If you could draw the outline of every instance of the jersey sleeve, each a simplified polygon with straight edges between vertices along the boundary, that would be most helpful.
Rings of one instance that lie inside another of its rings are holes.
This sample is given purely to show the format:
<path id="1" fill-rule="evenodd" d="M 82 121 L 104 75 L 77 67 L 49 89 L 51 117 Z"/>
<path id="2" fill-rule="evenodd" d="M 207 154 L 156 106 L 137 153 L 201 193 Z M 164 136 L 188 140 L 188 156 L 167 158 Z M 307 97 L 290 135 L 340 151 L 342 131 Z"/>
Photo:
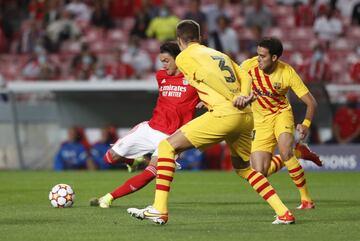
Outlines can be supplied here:
<path id="1" fill-rule="evenodd" d="M 240 90 L 241 95 L 247 96 L 250 94 L 251 88 L 251 78 L 247 71 L 246 71 L 238 66 L 235 62 L 232 61 L 232 64 L 234 68 L 237 78 L 240 83 Z"/>
<path id="2" fill-rule="evenodd" d="M 300 98 L 309 92 L 308 88 L 305 85 L 299 76 L 293 68 L 289 66 L 289 85 L 296 95 Z"/>

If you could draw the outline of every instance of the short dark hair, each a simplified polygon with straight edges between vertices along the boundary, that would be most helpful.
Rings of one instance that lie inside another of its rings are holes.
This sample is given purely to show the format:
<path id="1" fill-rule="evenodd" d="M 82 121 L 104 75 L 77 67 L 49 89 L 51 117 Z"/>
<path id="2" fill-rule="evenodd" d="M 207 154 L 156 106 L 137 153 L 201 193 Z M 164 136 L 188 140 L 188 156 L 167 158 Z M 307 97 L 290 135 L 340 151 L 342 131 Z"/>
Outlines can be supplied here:
<path id="1" fill-rule="evenodd" d="M 175 59 L 177 56 L 181 51 L 177 43 L 173 42 L 164 42 L 160 47 L 160 53 L 167 53 L 173 57 Z"/>
<path id="2" fill-rule="evenodd" d="M 179 38 L 186 43 L 193 42 L 199 42 L 200 40 L 200 25 L 196 22 L 192 20 L 184 20 L 180 22 L 179 22 L 176 29 L 176 33 L 178 38 Z"/>
<path id="3" fill-rule="evenodd" d="M 258 46 L 261 47 L 268 49 L 271 56 L 275 54 L 278 58 L 282 55 L 283 51 L 283 46 L 280 40 L 274 37 L 264 37 L 258 44 Z"/>

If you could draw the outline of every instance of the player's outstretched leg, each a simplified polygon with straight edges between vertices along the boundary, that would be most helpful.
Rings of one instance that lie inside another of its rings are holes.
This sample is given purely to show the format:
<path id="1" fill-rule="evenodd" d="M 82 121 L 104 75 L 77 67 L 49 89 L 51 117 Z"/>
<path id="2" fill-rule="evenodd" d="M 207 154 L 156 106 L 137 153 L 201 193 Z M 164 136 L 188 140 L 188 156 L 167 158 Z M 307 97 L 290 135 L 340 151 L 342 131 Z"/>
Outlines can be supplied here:
<path id="1" fill-rule="evenodd" d="M 236 173 L 243 178 L 248 181 L 253 188 L 264 200 L 268 202 L 270 206 L 274 209 L 277 215 L 275 220 L 272 224 L 291 224 L 295 223 L 295 218 L 286 206 L 285 206 L 276 193 L 276 192 L 270 184 L 265 176 L 251 168 L 252 167 L 248 167 L 243 169 L 236 169 Z"/>
<path id="2" fill-rule="evenodd" d="M 175 170 L 175 150 L 167 140 L 164 140 L 160 142 L 158 149 L 157 173 L 156 180 L 156 188 L 154 204 L 143 209 L 130 208 L 126 211 L 132 216 L 139 219 L 147 219 L 152 221 L 158 224 L 165 224 L 168 220 L 168 209 L 167 205 L 171 182 L 172 182 Z"/>
<path id="3" fill-rule="evenodd" d="M 156 174 L 156 168 L 154 165 L 150 164 L 146 167 L 144 171 L 137 175 L 132 177 L 129 179 L 122 185 L 112 192 L 107 194 L 100 198 L 96 198 L 90 201 L 90 205 L 93 206 L 98 206 L 102 208 L 109 208 L 114 200 L 139 190 L 145 186 L 155 178 Z"/>

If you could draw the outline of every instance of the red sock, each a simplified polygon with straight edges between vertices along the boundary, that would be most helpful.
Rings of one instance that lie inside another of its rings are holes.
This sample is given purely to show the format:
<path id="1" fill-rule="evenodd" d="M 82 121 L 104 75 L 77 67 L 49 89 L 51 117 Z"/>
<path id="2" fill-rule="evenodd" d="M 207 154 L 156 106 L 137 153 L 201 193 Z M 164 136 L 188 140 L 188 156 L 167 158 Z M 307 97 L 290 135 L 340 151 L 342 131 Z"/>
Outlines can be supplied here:
<path id="1" fill-rule="evenodd" d="M 156 176 L 157 171 L 155 166 L 150 165 L 146 167 L 146 168 L 143 172 L 129 179 L 121 186 L 111 193 L 111 194 L 115 200 L 116 199 L 131 193 L 139 190 L 153 180 Z"/>

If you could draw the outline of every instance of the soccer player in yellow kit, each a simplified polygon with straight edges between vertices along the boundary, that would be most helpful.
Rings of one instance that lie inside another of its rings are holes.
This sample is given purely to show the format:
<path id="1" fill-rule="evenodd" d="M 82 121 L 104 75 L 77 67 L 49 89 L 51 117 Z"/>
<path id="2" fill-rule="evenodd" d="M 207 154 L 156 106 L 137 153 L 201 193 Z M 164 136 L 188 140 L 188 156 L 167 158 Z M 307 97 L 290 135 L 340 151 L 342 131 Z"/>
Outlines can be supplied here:
<path id="1" fill-rule="evenodd" d="M 303 169 L 300 164 L 293 151 L 295 126 L 291 106 L 286 96 L 290 88 L 307 106 L 304 121 L 296 127 L 301 140 L 305 139 L 312 121 L 317 104 L 316 101 L 293 68 L 289 65 L 279 60 L 283 50 L 281 41 L 275 38 L 264 38 L 258 45 L 257 52 L 258 56 L 244 61 L 241 65 L 242 69 L 248 72 L 252 79 L 252 90 L 256 98 L 252 105 L 254 117 L 254 126 L 251 159 L 251 164 L 254 169 L 260 172 L 265 176 L 272 174 L 276 169 L 271 161 L 274 150 L 277 144 L 282 159 L 288 169 L 289 174 L 295 184 L 299 190 L 301 197 L 301 203 L 298 209 L 313 209 L 315 205 L 311 198 L 307 187 Z M 283 165 L 278 158 L 278 165 Z M 321 165 L 320 159 L 316 165 Z"/>
<path id="2" fill-rule="evenodd" d="M 266 178 L 260 173 L 251 168 L 249 162 L 251 142 L 251 134 L 253 127 L 253 118 L 251 108 L 244 105 L 253 97 L 249 95 L 251 82 L 248 74 L 244 71 L 226 55 L 213 49 L 200 45 L 200 26 L 193 20 L 184 20 L 177 25 L 177 40 L 182 52 L 176 57 L 176 64 L 191 85 L 197 89 L 200 99 L 206 104 L 208 111 L 199 117 L 192 120 L 166 139 L 160 142 L 158 149 L 158 157 L 155 199 L 153 205 L 140 209 L 130 207 L 127 211 L 130 215 L 139 219 L 148 219 L 158 224 L 165 224 L 168 220 L 168 197 L 175 170 L 175 155 L 184 150 L 195 147 L 201 149 L 225 140 L 231 151 L 233 165 L 236 173 L 249 182 L 252 187 L 267 201 L 277 214 L 274 224 L 287 224 L 296 222 L 294 216 L 282 202 Z"/>

